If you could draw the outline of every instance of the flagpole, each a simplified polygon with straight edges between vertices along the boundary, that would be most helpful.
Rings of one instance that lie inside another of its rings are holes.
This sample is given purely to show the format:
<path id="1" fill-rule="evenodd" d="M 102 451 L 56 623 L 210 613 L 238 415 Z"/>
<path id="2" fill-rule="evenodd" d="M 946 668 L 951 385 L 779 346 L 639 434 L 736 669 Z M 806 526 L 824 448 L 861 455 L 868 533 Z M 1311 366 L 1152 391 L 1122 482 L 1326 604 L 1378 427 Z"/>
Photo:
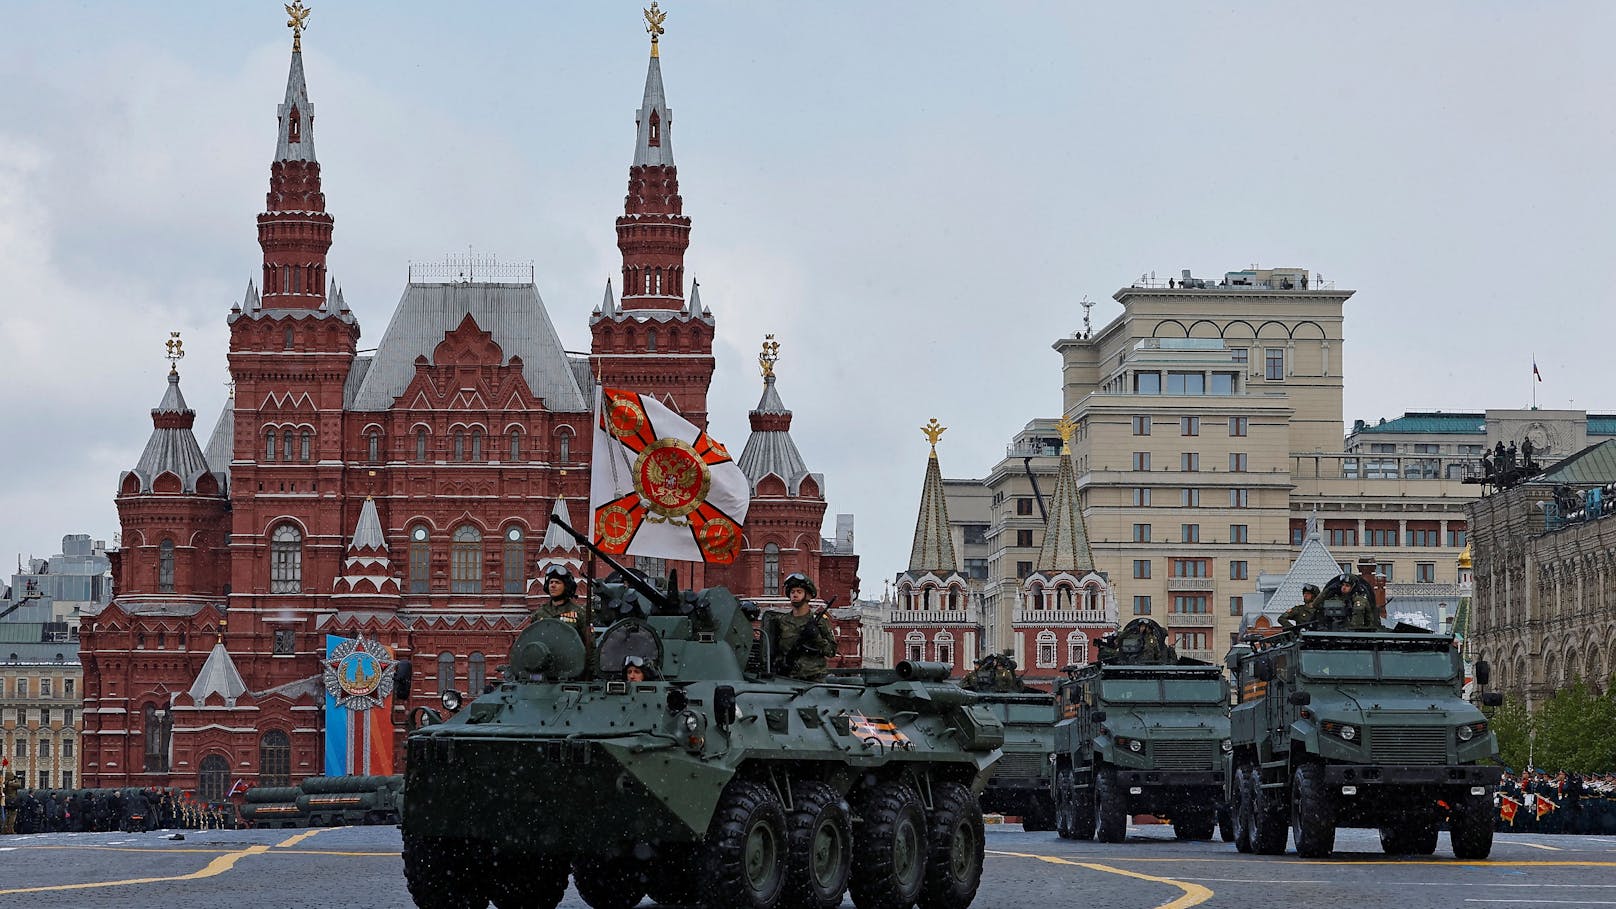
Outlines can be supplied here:
<path id="1" fill-rule="evenodd" d="M 1535 352 L 1532 353 L 1533 375 L 1531 384 L 1532 390 L 1532 409 L 1537 410 L 1537 392 L 1536 385 L 1541 383 L 1541 378 L 1535 360 Z"/>

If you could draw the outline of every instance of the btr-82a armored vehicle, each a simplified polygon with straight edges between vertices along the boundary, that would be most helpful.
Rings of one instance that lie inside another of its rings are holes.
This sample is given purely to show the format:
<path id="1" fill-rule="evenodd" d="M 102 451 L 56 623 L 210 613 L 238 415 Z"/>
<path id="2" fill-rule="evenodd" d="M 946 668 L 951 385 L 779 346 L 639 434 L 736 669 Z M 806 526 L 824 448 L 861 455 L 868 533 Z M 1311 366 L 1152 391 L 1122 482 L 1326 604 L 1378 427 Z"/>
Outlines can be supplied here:
<path id="1" fill-rule="evenodd" d="M 1002 726 L 971 694 L 948 682 L 947 665 L 905 662 L 892 669 L 806 682 L 768 675 L 768 639 L 754 641 L 756 608 L 719 587 L 697 593 L 660 590 L 630 572 L 621 572 L 626 586 L 602 584 L 588 613 L 612 619 L 589 646 L 573 625 L 547 618 L 523 630 L 512 652 L 505 682 L 441 722 L 435 715 L 409 735 L 403 825 L 405 871 L 410 894 L 421 909 L 495 906 L 499 909 L 552 909 L 562 899 L 570 873 L 583 899 L 595 909 L 627 909 L 648 895 L 659 903 L 713 907 L 832 909 L 849 890 L 858 909 L 964 909 L 976 896 L 985 852 L 978 797 L 1003 739 Z M 644 666 L 645 681 L 626 679 L 628 666 Z"/>
<path id="2" fill-rule="evenodd" d="M 1437 846 L 1439 825 L 1446 820 L 1456 858 L 1483 859 L 1490 853 L 1494 826 L 1494 790 L 1503 770 L 1494 763 L 1498 745 L 1481 711 L 1461 697 L 1464 670 L 1455 638 L 1402 624 L 1391 630 L 1346 630 L 1353 614 L 1375 609 L 1375 592 L 1366 580 L 1350 576 L 1331 581 L 1320 597 L 1318 620 L 1306 628 L 1236 646 L 1226 660 L 1237 674 L 1240 696 L 1230 718 L 1234 755 L 1226 785 L 1234 811 L 1238 851 L 1281 854 L 1290 833 L 1301 856 L 1324 857 L 1332 854 L 1337 826 L 1378 827 L 1383 850 L 1390 854 L 1431 854 Z M 1475 666 L 1477 683 L 1485 686 L 1490 671 L 1484 661 Z M 1482 704 L 1502 703 L 1497 692 L 1486 692 Z"/>
<path id="3" fill-rule="evenodd" d="M 1071 669 L 1056 687 L 1054 793 L 1057 832 L 1064 838 L 1122 842 L 1130 815 L 1147 813 L 1171 819 L 1177 837 L 1206 841 L 1218 827 L 1226 840 L 1232 837 L 1231 820 L 1222 795 L 1229 740 L 1228 707 L 1230 694 L 1221 667 L 1179 656 L 1167 642 L 1166 629 L 1148 618 L 1134 619 L 1119 632 L 1098 641 L 1099 662 Z"/>
<path id="4" fill-rule="evenodd" d="M 1016 662 L 1009 652 L 982 657 L 959 684 L 977 694 L 979 703 L 997 715 L 1005 729 L 1001 758 L 994 764 L 992 775 L 979 798 L 984 811 L 1021 817 L 1026 831 L 1047 831 L 1054 828 L 1054 806 L 1052 792 L 1052 761 L 1054 730 L 1053 695 L 1027 685 L 1017 673 Z"/>

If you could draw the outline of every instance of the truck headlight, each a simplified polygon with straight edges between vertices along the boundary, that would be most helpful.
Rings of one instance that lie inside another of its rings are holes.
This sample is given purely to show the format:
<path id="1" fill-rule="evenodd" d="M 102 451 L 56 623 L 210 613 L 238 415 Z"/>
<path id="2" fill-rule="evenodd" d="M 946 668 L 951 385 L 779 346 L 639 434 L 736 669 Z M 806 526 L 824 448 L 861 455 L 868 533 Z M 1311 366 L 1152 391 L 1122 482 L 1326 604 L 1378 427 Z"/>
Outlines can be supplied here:
<path id="1" fill-rule="evenodd" d="M 1138 753 L 1142 751 L 1142 743 L 1138 740 L 1129 740 L 1128 747 L 1131 752 Z"/>
<path id="2" fill-rule="evenodd" d="M 1340 739 L 1345 742 L 1354 743 L 1359 735 L 1359 731 L 1353 725 L 1329 721 L 1325 721 L 1320 725 L 1323 731 Z"/>
<path id="3" fill-rule="evenodd" d="M 440 696 L 441 702 L 445 709 L 452 713 L 458 711 L 462 703 L 463 697 L 458 691 L 452 690 L 444 691 Z"/>
<path id="4" fill-rule="evenodd" d="M 1228 739 L 1223 739 L 1220 745 L 1222 752 L 1226 754 L 1232 753 L 1232 741 Z"/>
<path id="5" fill-rule="evenodd" d="M 1350 725 L 1343 725 L 1340 730 L 1340 737 L 1346 741 L 1354 741 L 1357 736 L 1357 732 L 1356 728 Z"/>
<path id="6" fill-rule="evenodd" d="M 1462 725 L 1457 728 L 1457 737 L 1460 742 L 1468 742 L 1478 735 L 1484 735 L 1487 731 L 1487 723 L 1484 721 Z"/>

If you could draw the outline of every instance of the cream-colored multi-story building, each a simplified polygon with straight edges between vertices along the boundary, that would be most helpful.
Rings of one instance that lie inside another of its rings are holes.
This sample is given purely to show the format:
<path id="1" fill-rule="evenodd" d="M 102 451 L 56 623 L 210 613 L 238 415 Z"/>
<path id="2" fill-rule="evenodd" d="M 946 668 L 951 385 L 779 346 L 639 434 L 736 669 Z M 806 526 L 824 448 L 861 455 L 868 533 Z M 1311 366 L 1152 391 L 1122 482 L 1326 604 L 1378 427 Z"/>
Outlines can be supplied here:
<path id="1" fill-rule="evenodd" d="M 41 623 L 0 623 L 0 751 L 9 763 L 5 773 L 20 772 L 27 788 L 70 788 L 77 784 L 78 772 L 82 694 L 82 675 L 77 642 L 40 641 Z M 20 637 L 32 640 L 11 640 Z"/>

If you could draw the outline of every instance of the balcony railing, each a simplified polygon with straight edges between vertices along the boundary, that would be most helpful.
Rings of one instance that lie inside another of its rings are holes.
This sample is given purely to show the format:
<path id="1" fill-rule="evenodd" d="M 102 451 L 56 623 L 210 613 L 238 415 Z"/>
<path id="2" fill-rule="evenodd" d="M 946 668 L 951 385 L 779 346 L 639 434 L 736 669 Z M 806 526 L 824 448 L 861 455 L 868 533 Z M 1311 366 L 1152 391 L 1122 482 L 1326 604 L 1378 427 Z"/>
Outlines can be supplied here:
<path id="1" fill-rule="evenodd" d="M 1205 592 L 1210 593 L 1215 590 L 1215 582 L 1210 578 L 1168 578 L 1167 587 L 1170 592 Z"/>
<path id="2" fill-rule="evenodd" d="M 893 610 L 888 613 L 887 624 L 940 625 L 980 625 L 982 621 L 979 607 L 971 607 L 951 610 L 947 609 L 921 610 Z"/>
<path id="3" fill-rule="evenodd" d="M 1046 609 L 1017 609 L 1014 614 L 1014 624 L 1085 625 L 1110 624 L 1111 620 L 1104 610 Z"/>
<path id="4" fill-rule="evenodd" d="M 1180 627 L 1209 627 L 1215 624 L 1214 616 L 1209 613 L 1168 613 L 1165 617 L 1168 629 Z"/>

